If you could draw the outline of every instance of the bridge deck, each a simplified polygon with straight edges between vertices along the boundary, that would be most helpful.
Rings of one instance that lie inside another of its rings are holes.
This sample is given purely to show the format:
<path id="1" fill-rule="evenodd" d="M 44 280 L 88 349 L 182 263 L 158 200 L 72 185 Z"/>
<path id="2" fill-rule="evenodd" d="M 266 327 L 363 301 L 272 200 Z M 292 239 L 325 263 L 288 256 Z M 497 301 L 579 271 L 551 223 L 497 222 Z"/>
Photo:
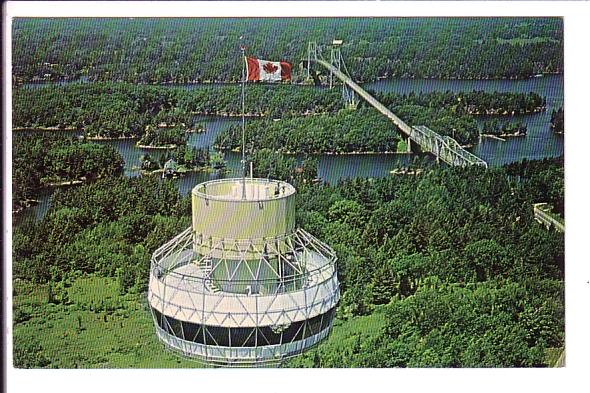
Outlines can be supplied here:
<path id="1" fill-rule="evenodd" d="M 452 138 L 440 135 L 425 126 L 420 126 L 414 127 L 409 125 L 402 120 L 350 78 L 327 61 L 317 58 L 318 59 L 311 59 L 326 68 L 347 85 L 361 97 L 389 119 L 410 139 L 419 145 L 423 151 L 434 154 L 437 158 L 450 165 L 457 166 L 478 165 L 488 167 L 486 162 L 463 148 Z"/>
<path id="2" fill-rule="evenodd" d="M 548 227 L 553 226 L 553 228 L 559 232 L 565 232 L 565 225 L 563 219 L 556 214 L 552 212 L 552 208 L 546 203 L 533 203 L 534 217 L 535 219 L 542 224 Z"/>

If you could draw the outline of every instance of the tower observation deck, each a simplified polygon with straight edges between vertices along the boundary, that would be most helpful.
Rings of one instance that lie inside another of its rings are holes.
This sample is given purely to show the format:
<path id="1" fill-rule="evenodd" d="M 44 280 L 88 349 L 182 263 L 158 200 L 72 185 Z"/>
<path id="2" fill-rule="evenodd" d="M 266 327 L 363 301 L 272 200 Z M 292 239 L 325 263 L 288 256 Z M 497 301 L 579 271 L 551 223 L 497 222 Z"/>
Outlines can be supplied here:
<path id="1" fill-rule="evenodd" d="M 229 366 L 244 366 L 276 364 L 284 359 L 298 354 L 326 338 L 331 329 L 336 306 L 340 297 L 335 254 L 331 248 L 305 231 L 295 226 L 295 188 L 286 182 L 264 179 L 239 178 L 209 181 L 198 185 L 192 190 L 192 225 L 154 252 L 151 262 L 148 298 L 158 337 L 168 348 L 206 363 Z"/>

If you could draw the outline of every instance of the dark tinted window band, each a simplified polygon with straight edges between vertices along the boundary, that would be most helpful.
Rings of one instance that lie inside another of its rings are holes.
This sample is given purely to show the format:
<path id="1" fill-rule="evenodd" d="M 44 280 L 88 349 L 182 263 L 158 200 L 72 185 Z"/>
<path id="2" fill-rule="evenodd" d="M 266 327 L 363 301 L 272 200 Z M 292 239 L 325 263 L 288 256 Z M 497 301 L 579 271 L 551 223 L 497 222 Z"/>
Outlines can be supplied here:
<path id="1" fill-rule="evenodd" d="M 293 323 L 288 326 L 249 328 L 231 328 L 203 325 L 178 320 L 172 317 L 165 316 L 158 311 L 151 308 L 158 326 L 168 333 L 187 341 L 208 345 L 228 347 L 252 347 L 270 345 L 283 344 L 301 340 L 314 335 L 329 327 L 330 323 L 334 316 L 335 308 L 308 320 Z"/>

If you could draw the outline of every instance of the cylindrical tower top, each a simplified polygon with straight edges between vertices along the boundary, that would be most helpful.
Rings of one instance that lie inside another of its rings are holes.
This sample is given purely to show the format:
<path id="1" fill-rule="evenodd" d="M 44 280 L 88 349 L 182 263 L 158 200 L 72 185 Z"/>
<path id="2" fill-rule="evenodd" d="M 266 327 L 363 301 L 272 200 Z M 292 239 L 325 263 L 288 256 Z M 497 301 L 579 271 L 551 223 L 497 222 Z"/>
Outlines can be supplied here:
<path id="1" fill-rule="evenodd" d="M 205 182 L 198 185 L 192 190 L 192 206 L 193 230 L 205 238 L 242 239 L 259 239 L 276 237 L 291 233 L 294 229 L 295 223 L 295 188 L 288 183 L 276 180 L 231 178 Z M 245 180 L 245 195 L 243 195 L 243 184 Z"/>

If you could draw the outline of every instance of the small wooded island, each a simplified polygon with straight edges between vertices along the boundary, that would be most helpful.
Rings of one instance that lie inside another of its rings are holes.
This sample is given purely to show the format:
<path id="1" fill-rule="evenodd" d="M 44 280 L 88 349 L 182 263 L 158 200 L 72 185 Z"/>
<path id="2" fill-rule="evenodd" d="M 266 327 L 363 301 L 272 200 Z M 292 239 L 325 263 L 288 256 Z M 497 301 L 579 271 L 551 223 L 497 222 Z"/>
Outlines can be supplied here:
<path id="1" fill-rule="evenodd" d="M 111 146 L 86 142 L 78 138 L 66 137 L 60 135 L 44 134 L 36 135 L 20 136 L 13 138 L 13 212 L 17 213 L 35 201 L 40 190 L 44 187 L 56 187 L 91 182 L 101 178 L 122 174 L 124 161 L 117 151 Z"/>
<path id="2" fill-rule="evenodd" d="M 503 138 L 507 137 L 511 137 L 524 136 L 527 134 L 527 125 L 521 122 L 510 122 L 512 121 L 501 122 L 496 119 L 484 122 L 481 132 L 482 136 L 490 136 Z"/>
<path id="3" fill-rule="evenodd" d="M 188 129 L 185 123 L 168 125 L 164 124 L 159 124 L 157 127 L 147 126 L 145 132 L 137 142 L 137 147 L 145 149 L 173 149 L 179 146 L 186 145 L 187 141 L 187 134 L 195 132 L 205 132 L 205 127 L 200 124 L 194 125 L 192 129 Z"/>

